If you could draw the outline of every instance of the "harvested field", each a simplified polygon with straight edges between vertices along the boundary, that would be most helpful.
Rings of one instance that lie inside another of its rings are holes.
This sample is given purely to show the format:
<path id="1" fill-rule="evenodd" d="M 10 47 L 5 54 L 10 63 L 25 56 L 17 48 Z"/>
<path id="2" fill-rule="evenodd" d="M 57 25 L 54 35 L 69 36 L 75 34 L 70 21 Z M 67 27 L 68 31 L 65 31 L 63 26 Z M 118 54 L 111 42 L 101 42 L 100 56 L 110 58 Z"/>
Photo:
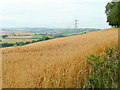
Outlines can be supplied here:
<path id="1" fill-rule="evenodd" d="M 98 54 L 100 53 L 106 48 L 113 45 L 117 46 L 118 42 L 118 29 L 114 28 L 110 29 L 108 29 L 89 33 L 81 35 L 72 36 L 68 37 L 53 39 L 45 41 L 35 43 L 23 46 L 14 47 L 10 47 L 2 49 L 2 60 L 3 64 L 2 68 L 3 76 L 3 83 L 2 81 L 3 88 L 53 88 L 61 88 L 65 87 L 68 88 L 80 87 L 84 87 L 84 78 L 87 74 L 87 72 L 89 69 L 88 65 L 86 63 L 86 59 L 83 57 L 90 54 Z"/>

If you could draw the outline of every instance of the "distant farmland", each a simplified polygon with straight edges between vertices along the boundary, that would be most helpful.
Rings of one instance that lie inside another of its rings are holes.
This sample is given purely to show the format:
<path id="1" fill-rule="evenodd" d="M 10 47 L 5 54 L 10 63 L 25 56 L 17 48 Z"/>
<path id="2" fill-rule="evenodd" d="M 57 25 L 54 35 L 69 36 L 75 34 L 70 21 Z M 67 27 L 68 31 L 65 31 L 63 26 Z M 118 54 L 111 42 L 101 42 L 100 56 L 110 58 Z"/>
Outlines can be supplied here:
<path id="1" fill-rule="evenodd" d="M 28 39 L 33 37 L 31 36 L 9 36 L 8 38 L 12 39 L 13 38 L 14 39 L 18 38 L 19 39 L 23 39 L 21 38 L 25 39 L 23 38 Z"/>
<path id="2" fill-rule="evenodd" d="M 79 88 L 84 87 L 84 78 L 87 74 L 90 67 L 86 64 L 86 61 L 85 56 L 93 53 L 95 54 L 99 54 L 106 48 L 113 45 L 117 47 L 118 41 L 118 29 L 114 28 L 110 29 L 108 29 L 89 33 L 81 35 L 72 36 L 68 37 L 53 39 L 46 41 L 39 42 L 23 46 L 4 48 L 0 50 L 2 50 L 3 64 L 3 83 L 2 81 L 3 88 L 56 88 L 65 88 L 63 87 L 70 88 L 75 88 L 76 86 Z"/>
<path id="3" fill-rule="evenodd" d="M 19 39 L 15 38 L 5 38 L 7 39 L 2 39 L 2 43 L 10 43 L 23 42 L 35 40 L 39 40 L 37 39 L 24 38 L 17 38 Z"/>

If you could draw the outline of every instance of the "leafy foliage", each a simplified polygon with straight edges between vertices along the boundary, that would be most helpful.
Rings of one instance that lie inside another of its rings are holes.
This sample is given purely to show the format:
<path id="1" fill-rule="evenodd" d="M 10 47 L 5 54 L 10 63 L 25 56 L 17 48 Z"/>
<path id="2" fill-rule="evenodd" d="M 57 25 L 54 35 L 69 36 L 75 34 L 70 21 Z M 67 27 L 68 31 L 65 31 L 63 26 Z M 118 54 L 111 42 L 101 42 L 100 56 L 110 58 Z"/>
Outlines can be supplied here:
<path id="1" fill-rule="evenodd" d="M 7 38 L 9 36 L 7 35 L 2 35 L 2 38 Z"/>
<path id="2" fill-rule="evenodd" d="M 118 59 L 120 56 L 115 47 L 112 47 L 108 49 L 104 54 L 100 56 L 101 55 L 94 55 L 86 56 L 87 60 L 88 60 L 88 64 L 92 66 L 92 67 L 89 73 L 90 73 L 90 74 L 87 79 L 86 82 L 87 82 L 86 87 L 89 88 L 118 88 L 118 72 L 119 66 L 118 68 L 120 61 L 119 63 Z"/>
<path id="3" fill-rule="evenodd" d="M 107 4 L 106 7 L 106 11 L 105 12 L 107 16 L 107 21 L 109 24 L 110 25 L 116 27 L 120 27 L 120 1 L 118 2 L 112 2 Z"/>

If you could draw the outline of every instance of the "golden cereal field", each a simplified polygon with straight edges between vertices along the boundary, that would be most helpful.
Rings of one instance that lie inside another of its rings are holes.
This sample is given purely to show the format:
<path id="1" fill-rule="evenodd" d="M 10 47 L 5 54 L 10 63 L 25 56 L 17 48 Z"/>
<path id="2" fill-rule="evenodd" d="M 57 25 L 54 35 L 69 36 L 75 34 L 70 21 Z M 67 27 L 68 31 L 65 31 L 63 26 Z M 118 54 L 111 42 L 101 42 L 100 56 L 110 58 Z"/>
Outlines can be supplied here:
<path id="1" fill-rule="evenodd" d="M 86 34 L 73 36 L 61 38 L 54 39 L 35 43 L 23 46 L 14 47 L 10 47 L 2 49 L 2 73 L 3 77 L 2 86 L 4 88 L 51 88 L 61 88 L 66 87 L 64 88 L 84 87 L 84 79 L 87 74 L 89 67 L 86 63 L 86 59 L 83 57 L 90 54 L 97 54 L 104 50 L 107 47 L 113 45 L 117 45 L 118 43 L 118 29 L 112 28 L 113 29 L 108 29 L 95 32 L 88 33 Z"/>

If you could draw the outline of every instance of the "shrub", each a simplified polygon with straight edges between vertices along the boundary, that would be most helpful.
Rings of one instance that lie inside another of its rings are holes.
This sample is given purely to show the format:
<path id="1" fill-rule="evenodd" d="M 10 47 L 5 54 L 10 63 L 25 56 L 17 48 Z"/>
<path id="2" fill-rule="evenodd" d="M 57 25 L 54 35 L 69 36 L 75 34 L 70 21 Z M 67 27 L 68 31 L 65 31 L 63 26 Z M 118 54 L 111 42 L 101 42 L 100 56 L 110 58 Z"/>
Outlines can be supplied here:
<path id="1" fill-rule="evenodd" d="M 2 35 L 2 38 L 7 38 L 9 36 L 7 35 Z"/>
<path id="2" fill-rule="evenodd" d="M 52 38 L 49 37 L 43 37 L 43 40 L 48 40 Z"/>
<path id="3" fill-rule="evenodd" d="M 118 52 L 116 47 L 112 47 L 108 49 L 105 53 L 106 54 L 100 55 L 93 55 L 95 54 L 86 57 L 88 61 L 88 64 L 92 66 L 92 67 L 89 72 L 89 76 L 87 78 L 86 83 L 87 81 L 86 86 L 86 88 L 118 88 L 118 71 L 119 67 L 118 66 L 120 62 L 119 63 L 118 59 L 120 56 Z"/>
<path id="4" fill-rule="evenodd" d="M 12 43 L 2 43 L 1 45 L 0 43 L 0 48 L 5 47 L 9 47 L 15 45 Z"/>

